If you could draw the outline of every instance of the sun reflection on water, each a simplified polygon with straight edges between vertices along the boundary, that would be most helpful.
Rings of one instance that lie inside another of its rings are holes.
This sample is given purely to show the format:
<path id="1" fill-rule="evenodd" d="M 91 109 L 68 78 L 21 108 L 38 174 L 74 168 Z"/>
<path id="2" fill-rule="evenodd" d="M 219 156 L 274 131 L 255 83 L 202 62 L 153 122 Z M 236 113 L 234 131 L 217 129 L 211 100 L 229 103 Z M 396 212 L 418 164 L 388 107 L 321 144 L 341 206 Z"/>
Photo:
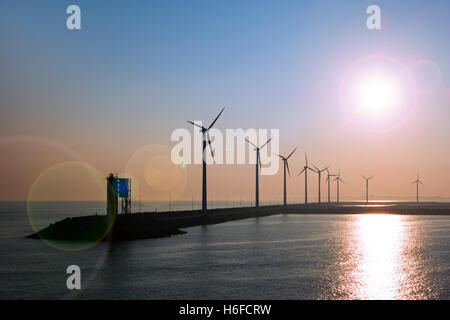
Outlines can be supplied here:
<path id="1" fill-rule="evenodd" d="M 401 216 L 380 214 L 374 214 L 372 215 L 360 215 L 355 225 L 357 261 L 357 266 L 354 273 L 354 279 L 357 284 L 355 294 L 358 299 L 398 299 L 402 294 L 402 289 L 405 278 L 402 254 L 405 243 L 408 239 L 405 238 L 405 227 Z"/>

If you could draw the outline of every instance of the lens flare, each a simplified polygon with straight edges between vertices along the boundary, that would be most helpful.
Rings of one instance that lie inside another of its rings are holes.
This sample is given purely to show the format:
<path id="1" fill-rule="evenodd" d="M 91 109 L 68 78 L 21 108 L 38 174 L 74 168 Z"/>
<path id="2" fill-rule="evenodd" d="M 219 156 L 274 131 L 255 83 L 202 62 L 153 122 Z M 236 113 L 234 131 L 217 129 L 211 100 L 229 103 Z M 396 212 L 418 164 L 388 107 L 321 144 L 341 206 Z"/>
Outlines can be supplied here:
<path id="1" fill-rule="evenodd" d="M 418 92 L 422 95 L 429 95 L 437 91 L 441 87 L 442 81 L 442 73 L 440 67 L 434 62 L 430 60 L 424 59 L 420 59 L 412 64 L 411 69 L 417 82 Z"/>
<path id="2" fill-rule="evenodd" d="M 81 280 L 82 281 L 80 290 L 71 291 L 65 295 L 59 298 L 63 300 L 69 300 L 74 299 L 78 296 L 91 285 L 96 278 L 99 272 L 102 268 L 108 256 L 108 254 L 111 249 L 112 244 L 110 239 L 106 239 L 108 240 L 100 243 L 94 248 L 90 248 L 89 250 L 96 250 L 99 252 L 98 256 L 95 260 L 94 264 L 87 270 L 86 269 L 85 265 L 80 266 L 84 275 Z M 85 276 L 86 272 L 88 272 L 88 276 Z"/>
<path id="3" fill-rule="evenodd" d="M 64 207 L 60 201 L 70 201 L 95 201 L 102 200 L 100 206 L 103 208 L 106 198 L 106 183 L 104 175 L 88 164 L 80 162 L 62 162 L 51 167 L 41 173 L 30 188 L 27 199 L 27 210 L 29 221 L 33 229 L 42 240 L 49 245 L 60 250 L 67 251 L 75 251 L 84 250 L 94 245 L 103 239 L 109 228 L 108 223 L 101 223 L 103 220 L 107 222 L 106 215 L 77 218 L 80 225 L 85 226 L 87 224 L 92 227 L 92 233 L 85 239 L 78 241 L 58 240 L 56 235 L 53 240 L 43 236 L 42 230 L 50 226 L 51 228 L 64 229 L 65 223 L 69 223 L 67 212 L 64 212 Z M 60 221 L 57 225 L 53 223 Z M 82 215 L 81 211 L 77 216 Z"/>
<path id="4" fill-rule="evenodd" d="M 76 152 L 58 141 L 52 140 L 48 138 L 37 136 L 19 135 L 12 136 L 4 137 L 0 138 L 0 146 L 2 147 L 20 144 L 28 144 L 35 145 L 40 147 L 45 146 L 58 151 L 64 155 L 72 160 L 83 161 L 81 155 Z"/>
<path id="5" fill-rule="evenodd" d="M 170 197 L 174 200 L 178 198 L 185 190 L 187 183 L 187 170 L 182 166 L 173 164 L 170 157 L 171 150 L 168 146 L 160 145 L 148 145 L 142 147 L 133 154 L 128 161 L 125 170 L 125 174 L 129 174 L 136 178 L 140 187 L 139 192 L 142 197 L 157 200 L 166 199 Z"/>

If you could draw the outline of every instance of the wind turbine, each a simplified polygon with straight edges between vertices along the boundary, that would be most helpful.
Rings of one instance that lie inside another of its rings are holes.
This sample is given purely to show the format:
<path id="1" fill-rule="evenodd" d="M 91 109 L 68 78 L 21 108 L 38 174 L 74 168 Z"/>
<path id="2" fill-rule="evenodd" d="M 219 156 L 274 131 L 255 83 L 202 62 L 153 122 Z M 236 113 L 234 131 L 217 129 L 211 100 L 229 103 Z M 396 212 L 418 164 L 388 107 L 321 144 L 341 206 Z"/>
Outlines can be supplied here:
<path id="1" fill-rule="evenodd" d="M 361 176 L 365 179 L 366 183 L 366 203 L 368 203 L 369 202 L 368 197 L 369 197 L 368 194 L 369 185 L 369 181 L 375 177 L 373 176 L 368 178 L 364 176 Z"/>
<path id="2" fill-rule="evenodd" d="M 314 165 L 313 166 L 316 170 L 317 175 L 318 173 L 318 203 L 321 203 L 321 176 L 322 172 L 327 171 L 328 169 L 328 167 L 322 170 L 321 170 L 317 167 Z"/>
<path id="3" fill-rule="evenodd" d="M 275 155 L 277 155 L 281 158 L 284 164 L 284 206 L 288 205 L 287 204 L 286 187 L 286 168 L 290 177 L 290 172 L 289 168 L 288 163 L 289 158 L 294 154 L 297 149 L 298 148 L 295 148 L 288 157 L 284 157 L 278 154 Z"/>
<path id="4" fill-rule="evenodd" d="M 335 181 L 337 181 L 337 201 L 339 204 L 339 199 L 340 193 L 339 195 L 340 189 L 340 182 L 345 183 L 341 178 L 340 175 L 340 170 L 339 168 L 339 172 L 336 178 L 335 177 Z"/>
<path id="5" fill-rule="evenodd" d="M 308 164 L 307 154 L 305 152 L 305 165 L 303 169 L 299 174 L 298 176 L 299 176 L 303 173 L 305 173 L 305 204 L 309 203 L 308 202 L 308 198 L 307 193 L 308 195 L 307 188 L 307 174 L 308 170 L 315 172 L 315 170 L 309 167 Z"/>
<path id="6" fill-rule="evenodd" d="M 424 185 L 420 180 L 419 173 L 416 180 L 412 182 L 412 184 L 416 184 L 416 195 L 417 203 L 419 203 L 419 184 Z"/>
<path id="7" fill-rule="evenodd" d="M 336 177 L 336 175 L 334 175 L 330 174 L 329 170 L 327 168 L 327 177 L 326 181 L 328 185 L 328 203 L 331 203 L 330 193 L 330 189 L 331 177 Z"/>
<path id="8" fill-rule="evenodd" d="M 258 208 L 259 206 L 259 167 L 261 167 L 260 152 L 260 150 L 266 146 L 272 139 L 271 137 L 266 143 L 259 147 L 254 144 L 251 142 L 246 138 L 245 140 L 250 144 L 255 147 L 256 155 L 256 190 L 255 203 L 255 207 Z"/>
<path id="9" fill-rule="evenodd" d="M 200 128 L 202 133 L 203 141 L 202 150 L 203 154 L 202 161 L 202 172 L 203 176 L 202 183 L 202 213 L 205 214 L 207 213 L 207 190 L 206 167 L 206 152 L 207 142 L 210 148 L 212 157 L 214 158 L 209 131 L 213 126 L 221 115 L 225 109 L 224 107 L 219 114 L 208 128 L 206 128 L 195 123 L 190 121 L 186 121 L 189 123 Z"/>

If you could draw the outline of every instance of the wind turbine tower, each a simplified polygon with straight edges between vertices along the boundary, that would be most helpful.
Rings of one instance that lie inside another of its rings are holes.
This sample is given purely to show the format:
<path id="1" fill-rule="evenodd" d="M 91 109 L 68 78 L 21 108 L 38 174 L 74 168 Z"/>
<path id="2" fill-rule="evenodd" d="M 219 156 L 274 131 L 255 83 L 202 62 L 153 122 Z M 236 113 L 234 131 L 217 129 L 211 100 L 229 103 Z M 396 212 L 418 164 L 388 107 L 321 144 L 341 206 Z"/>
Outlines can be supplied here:
<path id="1" fill-rule="evenodd" d="M 283 191 L 284 189 L 283 200 L 284 200 L 283 203 L 285 207 L 287 204 L 286 185 L 286 169 L 290 177 L 290 172 L 288 162 L 289 158 L 294 154 L 297 149 L 298 148 L 295 148 L 288 157 L 280 156 L 282 155 L 277 154 L 281 159 L 283 161 L 284 167 L 284 186 Z"/>
<path id="2" fill-rule="evenodd" d="M 375 177 L 373 176 L 368 178 L 364 176 L 362 177 L 365 179 L 366 183 L 366 203 L 370 202 L 369 201 L 369 197 L 368 195 L 369 191 L 368 193 L 369 187 L 369 181 Z"/>
<path id="3" fill-rule="evenodd" d="M 305 175 L 305 204 L 309 203 L 308 202 L 308 193 L 307 188 L 308 190 L 307 176 L 308 170 L 315 172 L 315 170 L 309 167 L 308 164 L 307 154 L 305 152 L 305 165 L 303 169 L 299 174 L 298 176 L 299 176 L 304 173 Z"/>
<path id="4" fill-rule="evenodd" d="M 331 177 L 336 177 L 336 175 L 334 175 L 330 174 L 329 170 L 327 168 L 327 177 L 326 181 L 328 185 L 328 203 L 331 203 L 330 191 Z"/>
<path id="5" fill-rule="evenodd" d="M 251 145 L 255 147 L 256 155 L 256 190 L 255 203 L 255 207 L 258 208 L 259 206 L 259 169 L 261 166 L 260 154 L 260 150 L 266 146 L 272 139 L 271 137 L 266 143 L 259 147 L 254 144 L 251 142 L 246 138 L 245 140 Z"/>
<path id="6" fill-rule="evenodd" d="M 340 182 L 345 183 L 341 178 L 340 175 L 340 170 L 339 168 L 339 172 L 336 178 L 335 179 L 336 183 L 337 181 L 337 203 L 341 202 L 340 201 Z"/>
<path id="7" fill-rule="evenodd" d="M 416 180 L 412 182 L 412 184 L 416 184 L 416 200 L 418 204 L 419 202 L 419 184 L 422 185 L 424 185 L 420 179 L 419 174 L 418 175 Z"/>
<path id="8" fill-rule="evenodd" d="M 314 164 L 313 167 L 317 170 L 315 171 L 318 175 L 318 203 L 321 203 L 321 176 L 322 172 L 327 171 L 328 169 L 328 167 L 322 170 L 321 170 L 317 167 Z"/>

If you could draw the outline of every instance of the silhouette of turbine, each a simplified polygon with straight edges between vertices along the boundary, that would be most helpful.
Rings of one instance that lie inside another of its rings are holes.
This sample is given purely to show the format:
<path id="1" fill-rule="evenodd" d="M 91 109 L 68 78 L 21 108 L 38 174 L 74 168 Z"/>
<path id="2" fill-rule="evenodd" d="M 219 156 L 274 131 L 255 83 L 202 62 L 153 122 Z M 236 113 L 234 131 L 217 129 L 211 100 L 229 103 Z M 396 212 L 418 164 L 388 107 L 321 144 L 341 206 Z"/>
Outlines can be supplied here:
<path id="1" fill-rule="evenodd" d="M 416 180 L 412 182 L 412 184 L 416 184 L 416 198 L 418 204 L 419 202 L 419 184 L 424 185 L 421 181 L 419 176 L 419 172 Z"/>
<path id="2" fill-rule="evenodd" d="M 308 170 L 315 172 L 315 170 L 309 167 L 308 164 L 307 154 L 305 152 L 305 165 L 302 171 L 300 172 L 298 176 L 299 176 L 304 173 L 305 173 L 305 204 L 309 203 L 308 202 L 307 181 L 307 176 Z"/>
<path id="3" fill-rule="evenodd" d="M 344 183 L 345 185 L 345 182 L 341 179 L 340 174 L 340 170 L 339 168 L 339 172 L 337 176 L 334 181 L 338 182 L 337 183 L 337 203 L 341 202 L 340 201 L 340 182 Z"/>
<path id="4" fill-rule="evenodd" d="M 364 176 L 362 176 L 364 180 L 365 178 L 366 184 L 366 203 L 370 202 L 369 201 L 368 191 L 369 187 L 369 181 L 375 177 L 373 176 L 368 178 Z"/>
<path id="5" fill-rule="evenodd" d="M 314 164 L 313 167 L 317 170 L 315 171 L 318 175 L 318 203 L 321 203 L 321 176 L 322 172 L 329 170 L 327 166 L 326 168 L 321 170 L 317 167 Z"/>
<path id="6" fill-rule="evenodd" d="M 208 128 L 206 128 L 188 120 L 187 122 L 201 129 L 203 139 L 202 150 L 203 155 L 202 158 L 202 171 L 203 175 L 202 180 L 202 213 L 205 214 L 207 213 L 207 190 L 206 167 L 206 152 L 207 142 L 209 146 L 214 160 L 214 154 L 211 145 L 211 141 L 209 131 L 213 126 L 219 118 L 225 109 L 224 107 Z"/>
<path id="7" fill-rule="evenodd" d="M 334 175 L 330 174 L 329 170 L 327 168 L 327 177 L 326 181 L 328 185 L 328 203 L 331 203 L 330 190 L 331 177 L 335 177 L 338 175 Z"/>
<path id="8" fill-rule="evenodd" d="M 278 154 L 275 154 L 281 158 L 284 164 L 284 200 L 283 202 L 285 207 L 287 204 L 286 185 L 286 168 L 290 177 L 290 172 L 289 168 L 288 163 L 289 158 L 294 154 L 297 149 L 296 147 L 287 158 Z"/>
<path id="9" fill-rule="evenodd" d="M 258 208 L 259 206 L 259 169 L 261 166 L 260 154 L 260 150 L 266 146 L 272 139 L 271 137 L 266 143 L 259 147 L 254 144 L 251 142 L 246 138 L 245 140 L 251 145 L 255 147 L 256 155 L 256 190 L 255 203 L 255 207 Z"/>

